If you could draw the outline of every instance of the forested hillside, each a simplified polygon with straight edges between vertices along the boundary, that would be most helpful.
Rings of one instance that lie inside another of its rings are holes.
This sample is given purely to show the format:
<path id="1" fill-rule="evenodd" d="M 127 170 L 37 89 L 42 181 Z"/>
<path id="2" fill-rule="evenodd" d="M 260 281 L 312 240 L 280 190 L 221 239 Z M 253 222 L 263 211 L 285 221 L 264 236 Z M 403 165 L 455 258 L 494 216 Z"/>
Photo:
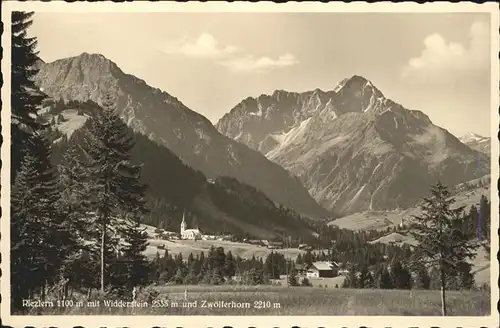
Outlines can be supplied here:
<path id="1" fill-rule="evenodd" d="M 277 239 L 290 235 L 296 237 L 301 236 L 307 239 L 311 231 L 297 213 L 272 202 L 264 193 L 233 178 L 221 177 L 209 182 L 203 174 L 186 165 L 167 148 L 151 140 L 147 136 L 128 130 L 136 142 L 132 152 L 132 160 L 137 164 L 142 164 L 141 180 L 149 186 L 147 194 L 147 203 L 150 211 L 144 219 L 145 224 L 157 226 L 161 223 L 167 230 L 178 231 L 182 214 L 185 208 L 193 217 L 190 224 L 197 224 L 202 231 L 216 233 L 231 233 L 242 236 Z M 60 101 L 45 101 L 44 119 L 54 124 L 51 128 L 51 138 L 54 142 L 54 164 L 60 164 L 62 156 L 72 144 L 81 144 L 85 139 L 91 119 L 100 108 L 92 101 L 83 102 L 71 101 L 66 104 Z M 82 116 L 87 118 L 81 127 L 76 125 L 69 136 L 60 130 L 61 124 L 70 125 L 71 121 L 82 121 Z M 211 206 L 211 212 L 200 207 Z M 75 113 L 71 117 L 68 112 Z"/>

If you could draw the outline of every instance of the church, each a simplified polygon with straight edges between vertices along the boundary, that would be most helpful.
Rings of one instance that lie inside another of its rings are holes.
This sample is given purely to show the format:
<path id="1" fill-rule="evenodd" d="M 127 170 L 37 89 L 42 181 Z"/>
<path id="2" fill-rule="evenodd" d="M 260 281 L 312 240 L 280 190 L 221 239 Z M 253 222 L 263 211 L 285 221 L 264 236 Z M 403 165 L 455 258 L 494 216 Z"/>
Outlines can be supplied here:
<path id="1" fill-rule="evenodd" d="M 184 210 L 182 221 L 180 227 L 180 231 L 181 239 L 189 239 L 193 240 L 201 238 L 201 232 L 198 228 L 194 229 L 187 229 L 186 230 L 187 226 L 185 218 L 185 212 Z"/>

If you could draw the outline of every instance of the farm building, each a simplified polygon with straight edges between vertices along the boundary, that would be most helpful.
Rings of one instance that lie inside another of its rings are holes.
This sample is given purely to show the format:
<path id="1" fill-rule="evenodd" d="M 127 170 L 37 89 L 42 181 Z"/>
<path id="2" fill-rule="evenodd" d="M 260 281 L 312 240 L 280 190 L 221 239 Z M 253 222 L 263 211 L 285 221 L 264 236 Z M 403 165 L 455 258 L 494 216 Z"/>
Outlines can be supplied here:
<path id="1" fill-rule="evenodd" d="M 340 269 L 338 272 L 339 275 L 347 276 L 349 274 L 349 270 L 345 269 Z"/>
<path id="2" fill-rule="evenodd" d="M 154 236 L 155 239 L 161 239 L 166 240 L 173 239 L 179 235 L 180 234 L 176 232 L 166 231 L 161 232 L 161 233 Z"/>
<path id="3" fill-rule="evenodd" d="M 327 262 L 314 262 L 308 269 L 306 275 L 307 277 L 312 278 L 316 278 L 323 277 L 327 278 L 336 276 L 333 269 L 335 265 L 333 263 Z"/>
<path id="4" fill-rule="evenodd" d="M 279 241 L 269 241 L 268 244 L 268 248 L 272 249 L 279 248 L 283 248 L 284 244 L 283 242 Z"/>

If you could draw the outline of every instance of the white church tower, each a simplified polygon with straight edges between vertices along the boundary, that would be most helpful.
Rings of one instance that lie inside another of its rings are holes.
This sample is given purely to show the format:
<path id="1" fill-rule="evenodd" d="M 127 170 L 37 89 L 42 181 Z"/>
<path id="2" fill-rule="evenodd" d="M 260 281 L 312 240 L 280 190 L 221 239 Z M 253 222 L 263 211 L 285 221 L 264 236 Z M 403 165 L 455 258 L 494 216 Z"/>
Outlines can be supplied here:
<path id="1" fill-rule="evenodd" d="M 183 216 L 180 228 L 180 231 L 181 239 L 186 239 L 197 240 L 197 238 L 201 237 L 201 233 L 199 229 L 187 229 L 186 216 L 186 211 L 184 210 Z"/>
<path id="2" fill-rule="evenodd" d="M 181 236 L 183 235 L 186 229 L 187 225 L 185 219 L 185 211 L 184 209 L 182 220 L 180 227 L 180 232 Z"/>

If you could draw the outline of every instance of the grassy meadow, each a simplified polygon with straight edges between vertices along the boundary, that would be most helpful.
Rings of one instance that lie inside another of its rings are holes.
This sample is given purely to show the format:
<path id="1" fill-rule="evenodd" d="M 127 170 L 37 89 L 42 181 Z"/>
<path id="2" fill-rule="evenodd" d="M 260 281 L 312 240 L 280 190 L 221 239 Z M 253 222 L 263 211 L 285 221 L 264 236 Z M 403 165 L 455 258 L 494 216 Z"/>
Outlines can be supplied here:
<path id="1" fill-rule="evenodd" d="M 159 294 L 154 301 L 148 301 L 148 306 L 140 307 L 109 307 L 102 304 L 98 307 L 73 307 L 61 308 L 51 307 L 32 309 L 31 314 L 54 315 L 210 315 L 367 315 L 398 316 L 402 315 L 413 316 L 439 316 L 441 312 L 440 291 L 418 290 L 380 290 L 304 287 L 262 286 L 206 286 L 198 285 L 196 286 L 187 286 L 187 296 L 185 292 L 185 286 L 155 286 L 154 288 Z M 461 292 L 451 291 L 447 293 L 449 315 L 460 316 L 486 316 L 490 314 L 490 293 L 482 291 L 471 291 Z M 241 308 L 219 307 L 209 306 L 210 302 L 221 302 L 219 301 L 236 302 Z"/>

